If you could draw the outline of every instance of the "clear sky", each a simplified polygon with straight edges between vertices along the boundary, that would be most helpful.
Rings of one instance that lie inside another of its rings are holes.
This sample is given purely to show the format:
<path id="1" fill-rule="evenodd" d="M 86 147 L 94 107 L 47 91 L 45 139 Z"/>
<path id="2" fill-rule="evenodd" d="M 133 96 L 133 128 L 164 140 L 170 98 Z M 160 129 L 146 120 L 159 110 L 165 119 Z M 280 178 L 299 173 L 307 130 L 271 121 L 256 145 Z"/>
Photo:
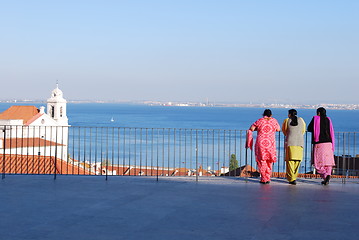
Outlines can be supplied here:
<path id="1" fill-rule="evenodd" d="M 0 61 L 1 99 L 47 99 L 58 80 L 67 100 L 120 100 L 205 101 L 246 103 L 253 102 L 320 103 L 359 103 L 359 1 L 355 0 L 246 0 L 61 0 L 56 1 L 40 0 L 0 0 Z"/>

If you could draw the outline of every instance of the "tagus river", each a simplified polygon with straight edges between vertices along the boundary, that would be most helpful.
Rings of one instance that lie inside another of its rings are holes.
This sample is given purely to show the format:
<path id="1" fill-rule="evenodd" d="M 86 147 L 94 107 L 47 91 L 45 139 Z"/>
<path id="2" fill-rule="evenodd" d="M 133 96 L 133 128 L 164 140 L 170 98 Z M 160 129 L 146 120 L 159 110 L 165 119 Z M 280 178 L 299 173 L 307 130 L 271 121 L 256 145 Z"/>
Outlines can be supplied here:
<path id="1" fill-rule="evenodd" d="M 260 108 L 206 107 L 190 107 L 156 106 L 102 103 L 80 103 L 82 104 L 69 103 L 67 106 L 67 113 L 70 126 L 91 126 L 96 127 L 100 126 L 113 127 L 130 127 L 153 128 L 179 128 L 202 129 L 231 129 L 246 130 L 256 120 L 261 117 L 264 109 Z M 359 110 L 328 110 L 327 112 L 333 122 L 336 131 L 343 132 L 359 132 Z M 277 109 L 271 109 L 273 113 L 273 117 L 277 119 L 280 124 L 287 116 L 288 109 L 279 108 Z M 299 114 L 308 124 L 315 113 L 315 109 L 297 109 Z M 0 103 L 0 112 L 2 112 L 12 105 L 24 105 L 26 104 Z M 44 103 L 31 104 L 38 107 L 47 105 Z"/>
<path id="2" fill-rule="evenodd" d="M 215 107 L 184 107 L 162 106 L 133 105 L 117 104 L 98 104 L 91 103 L 87 104 L 68 104 L 68 114 L 70 126 L 103 126 L 126 127 L 161 128 L 181 128 L 204 129 L 231 129 L 246 130 L 256 120 L 261 117 L 264 109 L 258 108 L 237 108 Z M 359 110 L 328 110 L 327 112 L 333 122 L 336 131 L 343 132 L 359 132 Z M 315 109 L 297 109 L 299 117 L 300 115 L 308 125 L 312 117 L 316 113 Z M 273 115 L 278 121 L 280 125 L 287 116 L 288 109 L 278 108 L 280 109 L 272 109 Z"/>

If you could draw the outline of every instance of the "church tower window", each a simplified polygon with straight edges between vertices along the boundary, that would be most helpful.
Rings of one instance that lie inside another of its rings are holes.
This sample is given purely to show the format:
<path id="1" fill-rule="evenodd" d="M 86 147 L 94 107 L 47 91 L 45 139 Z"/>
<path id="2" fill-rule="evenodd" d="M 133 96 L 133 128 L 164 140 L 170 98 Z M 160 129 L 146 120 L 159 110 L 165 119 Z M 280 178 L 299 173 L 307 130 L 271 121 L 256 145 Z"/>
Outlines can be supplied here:
<path id="1" fill-rule="evenodd" d="M 55 116 L 55 108 L 52 104 L 51 109 L 51 117 L 54 118 Z"/>

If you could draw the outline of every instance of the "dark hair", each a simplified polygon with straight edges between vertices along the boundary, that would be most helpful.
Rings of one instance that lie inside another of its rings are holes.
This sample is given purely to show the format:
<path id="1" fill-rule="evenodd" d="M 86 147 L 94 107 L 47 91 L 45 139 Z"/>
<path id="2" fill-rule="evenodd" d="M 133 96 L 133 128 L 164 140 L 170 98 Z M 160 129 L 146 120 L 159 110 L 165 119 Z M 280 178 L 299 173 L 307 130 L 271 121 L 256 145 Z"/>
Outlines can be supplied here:
<path id="1" fill-rule="evenodd" d="M 293 126 L 297 126 L 298 124 L 297 111 L 295 109 L 291 109 L 288 111 L 289 117 L 291 120 L 291 121 L 290 125 Z"/>
<path id="2" fill-rule="evenodd" d="M 263 114 L 263 118 L 264 116 L 271 117 L 272 115 L 272 113 L 270 109 L 265 109 Z"/>
<path id="3" fill-rule="evenodd" d="M 317 109 L 317 114 L 318 114 L 322 117 L 326 117 L 327 116 L 326 113 L 326 109 L 322 107 L 321 107 Z"/>

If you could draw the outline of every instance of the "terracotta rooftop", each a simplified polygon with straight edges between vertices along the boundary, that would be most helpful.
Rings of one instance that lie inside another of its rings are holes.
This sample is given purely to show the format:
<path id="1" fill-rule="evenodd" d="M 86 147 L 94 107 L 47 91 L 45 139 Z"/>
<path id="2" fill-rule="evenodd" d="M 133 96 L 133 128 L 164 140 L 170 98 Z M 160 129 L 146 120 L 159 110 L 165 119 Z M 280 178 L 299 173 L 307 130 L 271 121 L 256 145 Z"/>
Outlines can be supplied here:
<path id="1" fill-rule="evenodd" d="M 40 156 L 30 155 L 18 155 L 0 154 L 0 166 L 1 172 L 4 172 L 8 174 L 54 174 L 56 168 L 56 173 L 57 174 L 67 174 L 86 175 L 90 175 L 94 173 L 92 173 L 86 170 L 67 162 L 60 159 L 56 159 L 56 167 L 55 166 L 55 157 Z M 3 160 L 5 155 L 5 161 Z"/>
<path id="2" fill-rule="evenodd" d="M 64 146 L 64 145 L 54 142 L 50 141 L 40 138 L 13 138 L 9 139 L 6 139 L 5 143 L 5 147 L 6 149 L 15 148 L 24 148 L 39 147 L 58 146 Z"/>
<path id="3" fill-rule="evenodd" d="M 38 114 L 39 114 L 39 110 L 34 106 L 11 106 L 11 107 L 4 111 L 5 112 L 0 113 L 0 119 L 3 120 L 23 120 L 24 125 L 25 124 L 29 121 L 31 120 L 33 121 L 34 116 Z"/>

